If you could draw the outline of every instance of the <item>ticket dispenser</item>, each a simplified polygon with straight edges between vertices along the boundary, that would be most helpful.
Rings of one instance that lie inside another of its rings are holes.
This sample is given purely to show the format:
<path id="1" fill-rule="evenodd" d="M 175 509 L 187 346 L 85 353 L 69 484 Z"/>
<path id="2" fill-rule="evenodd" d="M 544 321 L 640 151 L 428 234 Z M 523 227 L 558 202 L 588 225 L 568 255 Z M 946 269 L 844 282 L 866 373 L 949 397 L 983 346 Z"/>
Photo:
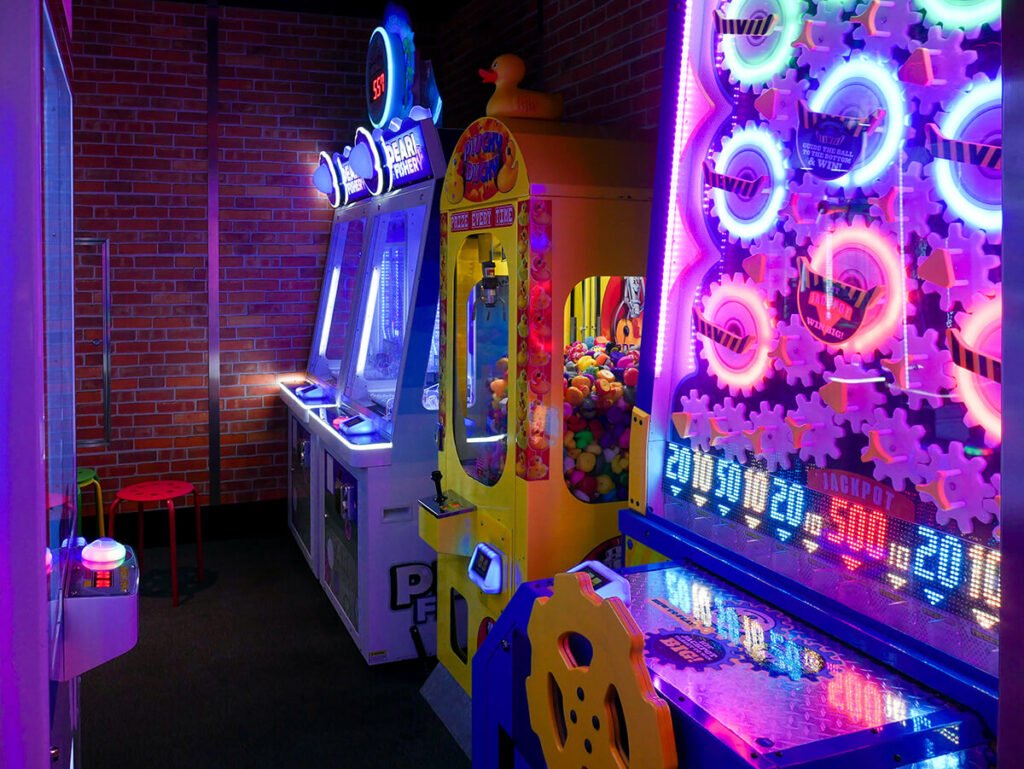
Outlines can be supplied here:
<path id="1" fill-rule="evenodd" d="M 71 561 L 67 566 L 70 576 L 70 583 L 63 597 L 63 644 L 59 650 L 55 674 L 56 680 L 67 681 L 131 650 L 138 641 L 139 567 L 133 550 L 112 539 L 102 538 L 91 543 L 78 545 L 62 550 Z M 58 611 L 58 601 L 51 601 L 51 611 Z M 64 570 L 52 568 L 51 574 L 61 574 Z"/>

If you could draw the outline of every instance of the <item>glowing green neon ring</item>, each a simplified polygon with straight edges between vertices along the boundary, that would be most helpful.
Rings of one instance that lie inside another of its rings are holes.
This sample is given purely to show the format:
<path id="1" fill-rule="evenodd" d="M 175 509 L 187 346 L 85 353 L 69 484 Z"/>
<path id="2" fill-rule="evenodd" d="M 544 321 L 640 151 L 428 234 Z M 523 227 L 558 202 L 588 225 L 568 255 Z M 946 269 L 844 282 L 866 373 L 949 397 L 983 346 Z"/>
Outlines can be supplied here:
<path id="1" fill-rule="evenodd" d="M 1002 0 L 915 0 L 915 4 L 925 10 L 928 15 L 928 20 L 936 23 L 953 25 L 967 29 L 974 29 L 984 24 L 999 20 L 1002 8 Z"/>
<path id="2" fill-rule="evenodd" d="M 802 14 L 801 10 L 803 3 L 799 0 L 773 0 L 778 6 L 780 20 L 772 33 L 773 41 L 760 56 L 747 58 L 737 50 L 736 36 L 726 35 L 722 37 L 721 48 L 725 65 L 737 80 L 746 85 L 757 85 L 764 84 L 787 68 L 794 54 L 794 50 L 791 44 L 800 34 Z M 726 18 L 743 18 L 747 13 L 746 9 L 754 0 L 734 0 L 725 12 Z"/>

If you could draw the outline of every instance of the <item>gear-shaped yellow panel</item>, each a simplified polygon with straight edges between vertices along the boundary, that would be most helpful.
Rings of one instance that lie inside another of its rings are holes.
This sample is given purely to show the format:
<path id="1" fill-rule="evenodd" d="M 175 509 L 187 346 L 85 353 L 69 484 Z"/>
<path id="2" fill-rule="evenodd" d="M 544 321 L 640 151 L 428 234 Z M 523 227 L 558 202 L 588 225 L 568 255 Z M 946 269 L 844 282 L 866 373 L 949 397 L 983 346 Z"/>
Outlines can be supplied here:
<path id="1" fill-rule="evenodd" d="M 677 754 L 669 706 L 657 695 L 643 657 L 644 636 L 620 599 L 602 600 L 595 592 L 589 577 L 582 573 L 565 573 L 555 576 L 553 596 L 538 599 L 527 628 L 532 650 L 532 672 L 525 682 L 532 728 L 539 737 L 547 765 L 552 769 L 629 769 L 677 769 Z"/>

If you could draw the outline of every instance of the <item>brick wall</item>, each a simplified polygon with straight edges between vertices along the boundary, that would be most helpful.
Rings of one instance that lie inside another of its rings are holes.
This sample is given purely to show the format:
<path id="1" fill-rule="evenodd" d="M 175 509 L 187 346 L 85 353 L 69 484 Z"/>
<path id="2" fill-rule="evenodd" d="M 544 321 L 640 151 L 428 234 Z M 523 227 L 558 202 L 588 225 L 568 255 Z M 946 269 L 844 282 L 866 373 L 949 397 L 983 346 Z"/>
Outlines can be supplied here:
<path id="1" fill-rule="evenodd" d="M 424 53 L 433 60 L 445 106 L 445 124 L 452 127 L 463 126 L 482 114 L 493 87 L 481 83 L 477 69 L 488 67 L 495 56 L 506 52 L 519 54 L 526 61 L 527 73 L 522 86 L 561 93 L 565 96 L 565 119 L 570 122 L 626 124 L 643 130 L 657 127 L 661 89 L 661 71 L 668 5 L 667 0 L 540 0 L 513 0 L 503 3 L 474 0 L 447 20 L 427 26 L 421 36 Z"/>
<path id="2" fill-rule="evenodd" d="M 208 499 L 206 111 L 206 31 L 204 6 L 149 0 L 84 0 L 73 5 L 76 24 L 74 45 L 76 236 L 111 238 L 112 362 L 112 445 L 79 450 L 79 465 L 97 468 L 108 490 L 134 480 L 177 474 L 193 480 Z M 311 191 L 309 176 L 320 148 L 338 148 L 349 140 L 361 116 L 363 43 L 372 27 L 369 21 L 221 8 L 220 194 L 221 234 L 221 384 L 222 502 L 229 503 L 283 497 L 285 486 L 285 421 L 273 382 L 277 373 L 304 369 L 310 343 L 331 212 Z M 97 437 L 100 412 L 94 340 L 99 336 L 95 295 L 95 251 L 80 248 L 77 260 L 82 278 L 78 324 L 79 395 L 76 402 L 81 437 Z"/>
<path id="3" fill-rule="evenodd" d="M 132 480 L 178 474 L 194 481 L 208 500 L 206 110 L 206 7 L 160 0 L 76 0 L 74 44 L 76 235 L 111 239 L 112 333 L 112 445 L 79 450 L 79 465 L 97 468 L 109 493 Z M 275 376 L 304 368 L 312 334 L 329 231 L 330 210 L 309 184 L 319 149 L 340 149 L 365 119 L 362 91 L 365 43 L 376 21 L 222 7 L 220 40 L 221 458 L 222 503 L 283 498 L 286 486 L 285 412 L 276 395 Z M 535 3 L 474 0 L 450 19 L 417 31 L 418 46 L 433 60 L 446 106 L 446 126 L 461 127 L 480 115 L 492 88 L 481 83 L 476 71 L 505 50 L 522 54 L 531 68 L 524 85 L 565 93 L 567 120 L 656 125 L 665 2 L 543 0 L 543 15 Z M 96 340 L 99 336 L 94 249 L 78 250 L 78 421 L 81 438 L 100 437 Z M 353 279 L 350 274 L 338 306 L 344 312 Z"/>

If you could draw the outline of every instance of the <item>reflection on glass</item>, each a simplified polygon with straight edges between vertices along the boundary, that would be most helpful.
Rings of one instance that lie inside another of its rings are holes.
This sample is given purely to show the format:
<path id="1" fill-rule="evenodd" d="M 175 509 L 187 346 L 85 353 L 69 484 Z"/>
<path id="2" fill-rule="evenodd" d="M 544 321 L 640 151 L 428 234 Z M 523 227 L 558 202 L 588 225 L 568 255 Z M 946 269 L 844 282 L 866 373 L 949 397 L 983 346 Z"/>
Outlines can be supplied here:
<path id="1" fill-rule="evenodd" d="M 355 348 L 348 365 L 349 369 L 344 389 L 346 403 L 375 417 L 374 423 L 381 425 L 381 432 L 390 437 L 397 386 L 404 353 L 420 247 L 424 236 L 425 208 L 421 207 L 382 213 L 374 219 L 370 244 L 363 270 L 363 282 L 354 334 Z"/>
<path id="2" fill-rule="evenodd" d="M 440 354 L 439 339 L 440 317 L 440 305 L 438 305 L 435 315 L 430 347 L 425 374 L 423 393 L 421 401 L 424 408 L 431 411 L 439 411 L 439 372 Z"/>
<path id="3" fill-rule="evenodd" d="M 488 486 L 495 485 L 503 473 L 507 453 L 509 351 L 508 263 L 502 246 L 488 233 L 467 238 L 457 261 L 455 306 L 464 309 L 456 313 L 453 427 L 456 446 L 461 463 L 470 476 Z"/>
<path id="4" fill-rule="evenodd" d="M 629 468 L 629 427 L 637 380 L 644 301 L 644 279 L 636 276 L 618 277 L 595 277 L 582 280 L 570 293 L 565 302 L 564 395 L 567 406 L 564 447 L 564 478 L 570 492 L 583 502 L 593 503 L 622 501 L 628 498 Z"/>
<path id="5" fill-rule="evenodd" d="M 315 343 L 308 366 L 308 372 L 311 378 L 332 388 L 337 388 L 341 360 L 347 347 L 346 327 L 349 320 L 344 299 L 347 293 L 347 275 L 354 271 L 363 248 L 366 219 L 362 218 L 348 221 L 337 221 L 333 227 L 315 337 Z"/>

